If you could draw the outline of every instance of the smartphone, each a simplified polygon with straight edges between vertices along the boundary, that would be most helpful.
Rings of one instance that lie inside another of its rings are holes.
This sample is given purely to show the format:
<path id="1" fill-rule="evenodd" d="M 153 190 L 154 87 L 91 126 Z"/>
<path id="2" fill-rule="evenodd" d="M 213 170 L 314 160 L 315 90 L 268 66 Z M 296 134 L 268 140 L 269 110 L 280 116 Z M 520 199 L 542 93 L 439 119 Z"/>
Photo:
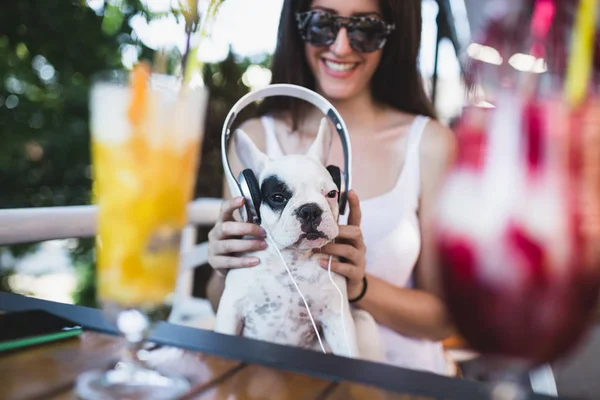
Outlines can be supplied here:
<path id="1" fill-rule="evenodd" d="M 0 352 L 13 350 L 17 349 L 60 340 L 77 336 L 82 333 L 82 326 L 64 318 L 43 310 L 27 310 L 0 314 Z"/>

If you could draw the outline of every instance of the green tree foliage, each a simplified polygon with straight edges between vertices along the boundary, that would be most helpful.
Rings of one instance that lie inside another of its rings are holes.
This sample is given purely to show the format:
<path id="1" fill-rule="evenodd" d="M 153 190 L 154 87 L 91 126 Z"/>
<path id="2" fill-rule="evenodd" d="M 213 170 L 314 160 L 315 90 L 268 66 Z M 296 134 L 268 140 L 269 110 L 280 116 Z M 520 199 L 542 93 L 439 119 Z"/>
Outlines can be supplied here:
<path id="1" fill-rule="evenodd" d="M 105 0 L 102 10 L 94 11 L 84 1 L 46 0 L 20 0 L 4 2 L 0 14 L 0 116 L 0 208 L 60 206 L 89 204 L 91 188 L 88 115 L 88 97 L 92 77 L 98 71 L 124 68 L 121 59 L 121 51 L 135 49 L 141 59 L 152 60 L 155 52 L 138 40 L 127 21 L 139 13 L 148 19 L 162 17 L 148 12 L 138 0 Z M 241 83 L 241 76 L 251 61 L 246 59 L 238 60 L 231 54 L 223 62 L 204 66 L 205 78 L 210 94 L 201 164 L 196 187 L 196 196 L 220 197 L 222 190 L 222 172 L 219 137 L 223 120 L 231 105 L 249 90 Z M 71 255 L 80 279 L 74 298 L 78 304 L 95 305 L 93 254 L 93 239 L 82 239 Z M 10 267 L 1 253 L 8 253 L 17 258 L 36 247 L 36 243 L 0 248 L 0 278 L 4 290 L 8 290 L 5 278 Z M 181 56 L 177 51 L 170 53 L 169 66 L 177 62 Z M 200 230 L 200 240 L 206 240 L 206 230 Z M 199 287 L 205 280 L 200 278 Z"/>
<path id="2" fill-rule="evenodd" d="M 152 56 L 152 50 L 145 47 L 132 36 L 131 28 L 126 24 L 113 25 L 112 31 L 107 31 L 102 13 L 98 15 L 84 3 L 56 0 L 35 1 L 25 0 L 4 3 L 0 15 L 0 132 L 1 137 L 0 156 L 0 208 L 59 206 L 88 204 L 91 188 L 88 116 L 88 96 L 91 78 L 96 72 L 110 68 L 122 68 L 121 51 L 124 46 L 134 46 L 143 58 Z M 123 3 L 122 19 L 127 18 L 144 9 L 137 2 Z M 80 240 L 75 253 L 77 258 L 92 251 L 92 240 Z M 10 252 L 17 257 L 36 247 L 36 243 L 10 247 Z"/>
<path id="3" fill-rule="evenodd" d="M 84 4 L 58 0 L 32 1 L 24 0 L 3 4 L 0 22 L 2 29 L 0 39 L 0 100 L 0 132 L 2 136 L 2 150 L 0 154 L 0 207 L 31 207 L 87 204 L 89 200 L 90 177 L 89 168 L 88 93 L 92 74 L 108 68 L 121 68 L 121 48 L 128 45 L 136 47 L 143 55 L 150 56 L 152 52 L 132 37 L 130 26 L 123 24 L 109 36 L 102 29 L 103 18 Z M 137 12 L 133 4 L 124 10 L 129 16 Z"/>

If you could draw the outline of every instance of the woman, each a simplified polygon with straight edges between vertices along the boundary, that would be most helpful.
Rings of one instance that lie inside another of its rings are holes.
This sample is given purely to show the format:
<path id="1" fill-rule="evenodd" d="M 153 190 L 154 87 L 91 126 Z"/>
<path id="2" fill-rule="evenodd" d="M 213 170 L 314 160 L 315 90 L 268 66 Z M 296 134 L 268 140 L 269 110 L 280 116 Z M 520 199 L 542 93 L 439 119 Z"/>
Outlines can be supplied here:
<path id="1" fill-rule="evenodd" d="M 272 64 L 273 83 L 293 83 L 316 91 L 330 100 L 344 118 L 351 137 L 353 153 L 353 190 L 349 195 L 348 227 L 341 223 L 339 240 L 321 249 L 324 254 L 342 257 L 343 262 L 333 262 L 332 270 L 347 277 L 348 295 L 354 305 L 368 311 L 378 322 L 387 362 L 400 366 L 446 374 L 446 363 L 440 341 L 453 332 L 443 303 L 438 295 L 430 219 L 435 199 L 446 170 L 455 155 L 455 140 L 452 133 L 434 120 L 434 113 L 423 88 L 417 66 L 421 29 L 421 0 L 302 0 L 285 2 L 282 11 L 277 45 Z M 315 108 L 292 98 L 267 98 L 263 103 L 262 118 L 246 121 L 241 128 L 271 157 L 291 153 L 304 153 L 315 138 L 322 113 Z M 233 212 L 242 206 L 242 199 L 236 198 L 225 202 L 218 222 L 209 234 L 209 262 L 216 271 L 257 265 L 258 260 L 236 254 L 265 246 L 259 226 L 234 221 Z M 216 310 L 223 289 L 223 273 L 214 273 L 209 283 L 208 296 Z M 329 163 L 343 167 L 343 154 L 339 139 L 335 134 Z M 232 150 L 229 157 L 236 174 L 243 168 Z M 256 236 L 256 240 L 235 240 L 242 235 Z M 364 287 L 364 276 L 368 288 L 361 297 Z"/>

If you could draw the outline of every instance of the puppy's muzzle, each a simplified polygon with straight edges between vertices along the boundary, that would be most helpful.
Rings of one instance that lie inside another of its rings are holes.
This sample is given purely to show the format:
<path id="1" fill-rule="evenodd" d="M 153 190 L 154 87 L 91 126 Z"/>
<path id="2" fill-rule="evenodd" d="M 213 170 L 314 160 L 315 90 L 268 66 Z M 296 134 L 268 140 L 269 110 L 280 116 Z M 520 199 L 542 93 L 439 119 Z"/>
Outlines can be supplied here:
<path id="1" fill-rule="evenodd" d="M 298 208 L 295 212 L 296 216 L 301 223 L 301 229 L 307 239 L 314 240 L 321 237 L 325 237 L 324 233 L 318 230 L 318 227 L 322 220 L 323 211 L 320 206 L 315 203 L 307 203 Z"/>

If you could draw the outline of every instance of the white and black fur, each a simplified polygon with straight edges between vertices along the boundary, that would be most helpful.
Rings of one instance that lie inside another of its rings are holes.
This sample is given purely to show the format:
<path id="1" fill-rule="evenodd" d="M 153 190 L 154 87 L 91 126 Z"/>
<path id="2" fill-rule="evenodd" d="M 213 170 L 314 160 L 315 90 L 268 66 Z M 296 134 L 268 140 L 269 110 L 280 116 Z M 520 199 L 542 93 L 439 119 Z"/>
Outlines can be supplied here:
<path id="1" fill-rule="evenodd" d="M 325 118 L 321 122 L 317 137 L 305 155 L 288 155 L 272 160 L 259 150 L 243 131 L 237 130 L 234 137 L 235 149 L 243 165 L 253 171 L 260 185 L 261 201 L 260 209 L 261 225 L 269 233 L 269 247 L 251 254 L 260 259 L 260 264 L 254 267 L 229 270 L 217 313 L 215 327 L 217 332 L 317 350 L 319 345 L 304 303 L 292 281 L 274 246 L 278 248 L 308 304 L 312 315 L 327 346 L 336 355 L 380 361 L 379 333 L 374 319 L 365 311 L 351 308 L 347 300 L 346 281 L 344 277 L 332 272 L 333 279 L 344 296 L 344 319 L 340 313 L 340 295 L 328 276 L 328 271 L 318 264 L 324 255 L 312 251 L 334 240 L 338 234 L 338 189 L 325 165 L 331 144 L 331 131 Z"/>

